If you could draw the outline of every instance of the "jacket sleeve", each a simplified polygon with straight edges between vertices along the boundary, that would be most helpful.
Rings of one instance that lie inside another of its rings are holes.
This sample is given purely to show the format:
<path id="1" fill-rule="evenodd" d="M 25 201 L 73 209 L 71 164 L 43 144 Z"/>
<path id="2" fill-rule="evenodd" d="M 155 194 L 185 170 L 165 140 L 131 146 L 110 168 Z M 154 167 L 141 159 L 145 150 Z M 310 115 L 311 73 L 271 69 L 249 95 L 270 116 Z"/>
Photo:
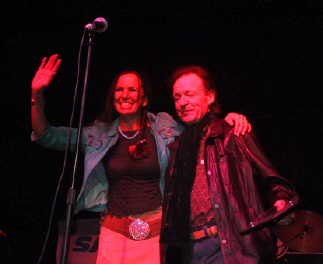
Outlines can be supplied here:
<path id="1" fill-rule="evenodd" d="M 36 140 L 33 131 L 31 135 L 31 140 L 40 145 L 44 147 L 58 150 L 65 151 L 68 138 L 69 130 L 69 128 L 65 127 L 58 127 L 48 126 L 47 130 L 43 136 L 37 139 Z M 77 140 L 77 131 L 76 127 L 71 129 L 70 142 L 69 151 L 75 151 L 76 144 Z M 86 128 L 83 128 L 82 132 L 81 143 L 82 150 L 84 153 L 84 149 L 85 149 L 88 132 L 90 129 L 90 127 Z"/>
<path id="2" fill-rule="evenodd" d="M 254 133 L 249 133 L 242 137 L 236 138 L 238 144 L 240 148 L 244 153 L 244 154 L 250 162 L 255 174 L 260 175 L 263 182 L 263 188 L 265 193 L 264 197 L 265 201 L 269 203 L 269 206 L 273 206 L 276 201 L 281 199 L 287 201 L 293 199 L 297 199 L 298 201 L 298 196 L 292 184 L 280 175 L 276 169 L 267 157 L 263 150 L 263 149 Z"/>

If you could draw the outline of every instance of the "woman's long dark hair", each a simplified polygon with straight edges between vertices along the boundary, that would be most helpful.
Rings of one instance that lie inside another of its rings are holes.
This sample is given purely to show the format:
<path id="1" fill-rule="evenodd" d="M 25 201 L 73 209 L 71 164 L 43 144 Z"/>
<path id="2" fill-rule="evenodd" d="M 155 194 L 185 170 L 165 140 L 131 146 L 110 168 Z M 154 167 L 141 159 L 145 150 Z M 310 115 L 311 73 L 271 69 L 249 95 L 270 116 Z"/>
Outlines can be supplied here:
<path id="1" fill-rule="evenodd" d="M 119 79 L 122 75 L 129 74 L 134 74 L 140 79 L 144 94 L 148 100 L 147 105 L 142 107 L 141 120 L 139 136 L 139 140 L 129 153 L 129 155 L 132 159 L 137 160 L 145 158 L 150 154 L 150 150 L 147 145 L 144 137 L 148 124 L 147 115 L 150 103 L 151 103 L 151 95 L 152 91 L 149 79 L 144 73 L 139 72 L 135 70 L 126 70 L 119 73 L 114 79 L 111 85 L 104 109 L 101 114 L 97 119 L 110 125 L 114 120 L 118 118 L 119 114 L 115 108 L 114 103 L 114 95 L 117 83 Z"/>

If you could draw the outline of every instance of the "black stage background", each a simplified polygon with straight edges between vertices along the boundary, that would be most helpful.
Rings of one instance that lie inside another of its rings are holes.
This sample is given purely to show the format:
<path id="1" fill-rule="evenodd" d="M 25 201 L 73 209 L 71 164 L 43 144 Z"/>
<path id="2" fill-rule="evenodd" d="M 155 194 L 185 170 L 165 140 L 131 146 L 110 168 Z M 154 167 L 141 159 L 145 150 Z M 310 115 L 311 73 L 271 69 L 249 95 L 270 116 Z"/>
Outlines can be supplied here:
<path id="1" fill-rule="evenodd" d="M 91 122 L 100 111 L 104 103 L 109 84 L 118 71 L 125 66 L 131 65 L 146 71 L 152 82 L 154 89 L 153 111 L 167 111 L 174 114 L 170 93 L 166 81 L 174 67 L 184 64 L 199 64 L 207 67 L 216 81 L 223 110 L 222 117 L 230 111 L 242 113 L 247 116 L 269 157 L 280 172 L 294 184 L 304 204 L 303 209 L 323 213 L 322 202 L 322 149 L 321 145 L 322 129 L 322 93 L 323 45 L 322 2 L 317 0 L 297 1 L 198 1 L 194 4 L 190 1 L 137 1 L 113 0 L 109 1 L 8 1 L 2 3 L 3 20 L 1 33 L 2 55 L 1 71 L 2 75 L 1 98 L 2 130 L 0 200 L 0 228 L 8 237 L 0 235 L 1 251 L 0 263 L 7 263 L 7 241 L 10 247 L 10 263 L 37 263 L 45 238 L 51 207 L 61 171 L 64 154 L 59 152 L 42 148 L 30 142 L 30 82 L 43 57 L 58 53 L 63 60 L 61 67 L 52 85 L 46 93 L 46 111 L 51 125 L 68 125 L 76 79 L 78 50 L 85 25 L 101 15 L 110 23 L 107 31 L 95 37 L 90 70 L 85 119 L 86 124 Z M 70 186 L 70 177 L 73 165 L 73 155 L 69 154 L 66 176 L 63 181 L 54 216 L 52 231 L 43 263 L 54 263 L 57 238 L 57 221 L 65 218 L 66 191 Z M 91 217 L 94 215 L 82 213 L 79 217 Z M 83 50 L 83 65 L 87 49 L 86 45 Z M 82 181 L 80 175 L 76 184 L 77 189 Z"/>

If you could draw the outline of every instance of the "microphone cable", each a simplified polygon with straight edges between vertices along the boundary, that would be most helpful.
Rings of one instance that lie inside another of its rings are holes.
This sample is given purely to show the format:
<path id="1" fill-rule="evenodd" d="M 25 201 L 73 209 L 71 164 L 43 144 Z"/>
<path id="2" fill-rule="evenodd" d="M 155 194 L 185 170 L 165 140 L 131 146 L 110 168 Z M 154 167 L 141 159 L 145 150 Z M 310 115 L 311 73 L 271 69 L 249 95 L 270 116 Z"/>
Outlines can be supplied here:
<path id="1" fill-rule="evenodd" d="M 59 181 L 54 198 L 50 216 L 47 233 L 42 251 L 38 261 L 37 264 L 40 264 L 47 245 L 51 227 L 52 223 L 53 215 L 57 199 L 58 194 L 63 176 L 65 172 L 66 165 L 67 159 L 67 155 L 70 143 L 70 136 L 72 128 L 73 119 L 74 119 L 75 108 L 78 90 L 78 86 L 80 75 L 80 68 L 81 52 L 86 32 L 84 32 L 81 41 L 79 49 L 78 58 L 78 63 L 77 76 L 74 95 L 73 102 L 73 106 L 70 120 L 69 129 L 66 145 L 62 172 L 60 176 Z M 74 185 L 74 177 L 72 181 Z"/>

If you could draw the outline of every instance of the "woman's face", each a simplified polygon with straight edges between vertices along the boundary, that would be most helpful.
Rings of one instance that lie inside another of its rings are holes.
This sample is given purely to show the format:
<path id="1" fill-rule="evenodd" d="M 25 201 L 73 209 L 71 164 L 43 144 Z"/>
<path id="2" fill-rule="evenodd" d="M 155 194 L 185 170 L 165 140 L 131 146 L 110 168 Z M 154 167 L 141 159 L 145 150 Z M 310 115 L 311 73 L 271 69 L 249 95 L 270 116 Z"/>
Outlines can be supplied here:
<path id="1" fill-rule="evenodd" d="M 146 106 L 148 102 L 147 98 L 144 94 L 141 81 L 134 73 L 128 73 L 120 76 L 117 82 L 114 94 L 114 105 L 116 109 L 120 116 L 137 117 L 141 115 L 141 111 L 142 107 Z"/>

